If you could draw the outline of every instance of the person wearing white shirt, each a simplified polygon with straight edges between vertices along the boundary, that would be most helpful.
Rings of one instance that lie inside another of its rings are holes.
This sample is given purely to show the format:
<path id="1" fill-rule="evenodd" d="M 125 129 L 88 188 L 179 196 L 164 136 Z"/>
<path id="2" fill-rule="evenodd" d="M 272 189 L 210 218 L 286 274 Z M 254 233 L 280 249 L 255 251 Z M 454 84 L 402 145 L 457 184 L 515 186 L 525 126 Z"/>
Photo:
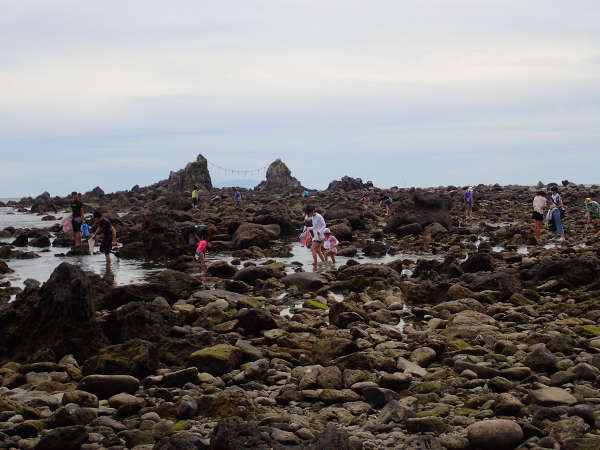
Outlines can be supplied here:
<path id="1" fill-rule="evenodd" d="M 541 233 L 543 225 L 545 211 L 547 207 L 547 199 L 544 191 L 538 191 L 535 196 L 533 202 L 533 210 L 532 217 L 534 221 L 534 228 L 535 236 L 539 243 L 541 237 Z"/>
<path id="2" fill-rule="evenodd" d="M 322 215 L 316 212 L 314 206 L 308 205 L 305 209 L 305 220 L 312 220 L 312 227 L 310 227 L 313 237 L 311 249 L 313 257 L 313 268 L 316 270 L 318 262 L 317 257 L 319 257 L 323 263 L 325 260 L 322 250 L 322 243 L 325 239 L 324 232 L 326 225 L 325 221 Z"/>

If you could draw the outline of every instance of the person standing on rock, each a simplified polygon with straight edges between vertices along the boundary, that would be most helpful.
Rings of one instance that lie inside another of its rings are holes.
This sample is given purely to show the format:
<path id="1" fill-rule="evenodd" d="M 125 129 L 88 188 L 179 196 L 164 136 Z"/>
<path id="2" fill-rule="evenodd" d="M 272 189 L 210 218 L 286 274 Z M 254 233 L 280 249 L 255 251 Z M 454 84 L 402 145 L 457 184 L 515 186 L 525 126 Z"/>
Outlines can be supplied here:
<path id="1" fill-rule="evenodd" d="M 325 238 L 323 244 L 324 250 L 325 261 L 326 263 L 329 257 L 331 257 L 332 264 L 336 264 L 335 256 L 337 253 L 337 247 L 339 246 L 339 242 L 337 238 L 332 234 L 329 228 L 324 228 L 324 236 Z"/>
<path id="2" fill-rule="evenodd" d="M 550 219 L 553 224 L 553 230 L 556 235 L 560 236 L 561 240 L 566 240 L 566 235 L 565 230 L 562 222 L 565 215 L 565 211 L 563 202 L 557 186 L 554 186 L 551 188 L 552 194 L 551 198 L 552 202 L 552 207 L 549 212 Z"/>
<path id="3" fill-rule="evenodd" d="M 323 263 L 325 260 L 322 250 L 322 243 L 325 238 L 324 231 L 326 228 L 326 224 L 322 215 L 316 212 L 315 207 L 309 204 L 305 209 L 305 220 L 311 220 L 312 224 L 311 230 L 313 237 L 311 249 L 313 260 L 313 268 L 316 270 L 318 263 L 317 257 L 319 257 Z"/>
<path id="4" fill-rule="evenodd" d="M 474 202 L 474 189 L 471 185 L 466 191 L 464 195 L 464 201 L 466 216 L 467 219 L 470 219 L 472 217 L 472 213 Z"/>
<path id="5" fill-rule="evenodd" d="M 73 191 L 71 195 L 72 199 L 71 205 L 72 213 L 72 227 L 74 235 L 74 246 L 78 248 L 81 244 L 82 236 L 81 228 L 83 223 L 84 217 L 84 210 L 83 205 L 81 201 L 80 196 L 77 192 Z"/>
<path id="6" fill-rule="evenodd" d="M 532 218 L 534 221 L 534 230 L 535 236 L 538 242 L 540 241 L 544 218 L 544 213 L 546 209 L 547 205 L 547 199 L 544 191 L 541 190 L 536 193 L 536 195 L 533 200 L 533 209 Z"/>
<path id="7" fill-rule="evenodd" d="M 385 209 L 385 215 L 388 216 L 390 215 L 390 208 L 394 202 L 388 194 L 385 194 L 379 203 L 379 207 Z"/>
<path id="8" fill-rule="evenodd" d="M 192 205 L 194 208 L 198 205 L 199 197 L 198 187 L 196 186 L 194 186 L 191 194 L 192 200 Z"/>
<path id="9" fill-rule="evenodd" d="M 236 207 L 238 207 L 239 208 L 241 204 L 242 198 L 241 192 L 238 190 L 236 190 L 234 194 L 234 200 Z"/>
<path id="10" fill-rule="evenodd" d="M 93 214 L 95 225 L 95 231 L 89 238 L 95 240 L 97 235 L 100 233 L 102 237 L 102 242 L 100 246 L 100 252 L 105 254 L 107 266 L 111 264 L 110 254 L 113 246 L 116 245 L 116 230 L 109 219 L 105 218 L 100 211 L 95 211 Z"/>

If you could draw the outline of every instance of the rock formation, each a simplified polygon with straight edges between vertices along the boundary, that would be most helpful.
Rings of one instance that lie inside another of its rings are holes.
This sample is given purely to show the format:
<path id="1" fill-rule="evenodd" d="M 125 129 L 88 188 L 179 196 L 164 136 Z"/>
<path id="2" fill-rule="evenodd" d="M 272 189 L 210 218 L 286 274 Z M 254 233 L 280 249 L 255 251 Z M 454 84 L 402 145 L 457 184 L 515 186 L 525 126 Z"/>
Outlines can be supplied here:
<path id="1" fill-rule="evenodd" d="M 370 181 L 363 183 L 362 178 L 353 178 L 348 176 L 344 176 L 339 180 L 335 180 L 330 183 L 326 191 L 337 191 L 335 190 L 349 191 L 365 189 L 372 188 L 374 184 Z"/>
<path id="2" fill-rule="evenodd" d="M 304 189 L 300 182 L 296 178 L 292 177 L 290 169 L 287 166 L 281 159 L 278 159 L 272 163 L 267 170 L 266 176 L 266 180 L 262 182 L 255 188 L 257 191 L 261 191 L 273 193 L 286 193 L 299 192 Z"/>
<path id="3" fill-rule="evenodd" d="M 170 191 L 180 192 L 191 191 L 195 185 L 200 187 L 205 190 L 209 190 L 212 189 L 212 183 L 208 167 L 208 161 L 203 155 L 199 154 L 195 162 L 188 163 L 185 168 L 175 172 L 170 173 L 168 181 L 168 187 Z"/>

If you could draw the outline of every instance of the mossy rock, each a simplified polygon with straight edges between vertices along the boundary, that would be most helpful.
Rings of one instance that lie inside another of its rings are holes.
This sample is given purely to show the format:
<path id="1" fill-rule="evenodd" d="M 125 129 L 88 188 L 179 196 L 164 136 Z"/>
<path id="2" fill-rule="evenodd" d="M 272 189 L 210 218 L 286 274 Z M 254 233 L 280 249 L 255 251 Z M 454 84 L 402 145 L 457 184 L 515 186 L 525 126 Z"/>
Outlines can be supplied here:
<path id="1" fill-rule="evenodd" d="M 82 370 L 84 375 L 98 374 L 111 375 L 132 375 L 138 378 L 143 378 L 154 373 L 159 368 L 159 348 L 153 343 L 139 339 L 134 339 L 121 344 L 108 346 L 101 349 L 98 355 L 92 357 L 85 361 Z"/>
<path id="2" fill-rule="evenodd" d="M 534 303 L 533 302 L 523 295 L 518 293 L 514 293 L 510 298 L 510 302 L 515 305 L 520 306 L 526 306 L 531 305 Z"/>
<path id="3" fill-rule="evenodd" d="M 239 299 L 237 303 L 239 308 L 259 308 L 262 304 L 263 302 L 264 301 L 256 297 L 245 297 L 240 299 Z"/>
<path id="4" fill-rule="evenodd" d="M 170 428 L 175 432 L 191 429 L 190 428 L 192 427 L 191 423 L 187 420 L 181 420 L 177 422 Z"/>
<path id="5" fill-rule="evenodd" d="M 561 335 L 555 336 L 547 343 L 547 348 L 551 351 L 555 353 L 562 353 L 566 355 L 572 354 L 575 343 L 574 339 L 570 336 L 562 334 Z"/>
<path id="6" fill-rule="evenodd" d="M 455 411 L 455 415 L 463 416 L 467 416 L 477 414 L 481 411 L 479 411 L 475 409 L 467 408 L 461 408 Z"/>
<path id="7" fill-rule="evenodd" d="M 420 384 L 416 387 L 416 392 L 419 394 L 424 394 L 440 392 L 442 388 L 441 383 L 436 381 L 431 381 L 429 382 L 424 382 Z"/>
<path id="8" fill-rule="evenodd" d="M 421 411 L 416 414 L 417 417 L 439 417 L 446 416 L 450 413 L 450 408 L 446 406 L 442 406 L 427 410 Z"/>
<path id="9" fill-rule="evenodd" d="M 581 328 L 587 333 L 592 334 L 596 336 L 600 336 L 600 326 L 594 325 L 583 325 Z"/>
<path id="10" fill-rule="evenodd" d="M 239 367 L 242 357 L 242 351 L 238 348 L 234 346 L 226 344 L 219 344 L 214 346 L 202 349 L 195 352 L 190 355 L 190 359 L 193 365 L 197 367 L 200 372 L 206 372 L 218 376 L 225 374 Z"/>
<path id="11" fill-rule="evenodd" d="M 456 339 L 448 342 L 448 344 L 451 350 L 465 350 L 470 349 L 473 347 L 462 339 Z"/>
<path id="12" fill-rule="evenodd" d="M 315 300 L 306 300 L 308 301 L 304 302 L 304 307 L 308 308 L 312 308 L 325 310 L 329 309 L 327 305 L 322 303 Z"/>
<path id="13" fill-rule="evenodd" d="M 492 354 L 488 354 L 485 359 L 488 360 L 492 360 L 498 362 L 506 362 L 508 359 L 506 355 L 495 353 L 490 353 Z"/>
<path id="14" fill-rule="evenodd" d="M 223 333 L 228 333 L 234 331 L 239 321 L 235 320 L 231 320 L 229 321 L 223 322 L 212 327 L 212 330 L 216 332 Z"/>

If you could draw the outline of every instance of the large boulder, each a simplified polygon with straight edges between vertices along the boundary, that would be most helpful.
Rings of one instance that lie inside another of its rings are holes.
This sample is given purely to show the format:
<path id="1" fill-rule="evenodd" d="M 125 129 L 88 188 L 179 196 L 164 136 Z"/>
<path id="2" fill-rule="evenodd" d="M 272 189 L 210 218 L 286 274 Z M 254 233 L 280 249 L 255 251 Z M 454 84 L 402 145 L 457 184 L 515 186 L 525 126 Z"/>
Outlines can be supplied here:
<path id="1" fill-rule="evenodd" d="M 279 225 L 275 224 L 267 225 L 263 225 L 251 223 L 242 223 L 237 229 L 234 234 L 232 240 L 233 247 L 236 249 L 244 249 L 252 246 L 267 247 L 270 241 L 278 238 L 281 233 L 281 229 Z"/>
<path id="2" fill-rule="evenodd" d="M 427 194 L 415 193 L 410 201 L 405 201 L 401 202 L 401 206 L 395 205 L 393 208 L 393 212 L 385 228 L 386 232 L 398 232 L 405 233 L 405 231 L 401 231 L 403 226 L 411 224 L 418 224 L 423 228 L 434 223 L 438 223 L 442 225 L 447 229 L 451 229 L 451 222 L 449 212 L 452 205 L 451 199 L 446 196 L 436 196 L 432 194 Z"/>
<path id="3" fill-rule="evenodd" d="M 107 344 L 96 318 L 94 305 L 97 299 L 110 288 L 99 276 L 82 271 L 79 267 L 66 263 L 61 263 L 53 272 L 48 280 L 41 287 L 32 285 L 19 294 L 15 302 L 5 305 L 0 310 L 0 321 L 2 325 L 0 332 L 0 362 L 15 361 L 57 360 L 64 355 L 71 354 L 82 361 Z"/>
<path id="4" fill-rule="evenodd" d="M 364 184 L 361 178 L 353 178 L 348 176 L 344 176 L 339 180 L 335 180 L 331 182 L 327 188 L 327 191 L 348 191 L 361 190 L 368 189 L 373 187 L 373 182 L 369 181 Z"/>
<path id="5" fill-rule="evenodd" d="M 493 420 L 480 421 L 468 426 L 467 431 L 468 439 L 473 447 L 492 450 L 510 450 L 514 448 L 523 441 L 524 437 L 523 431 L 517 423 L 511 420 L 503 419 L 491 419 Z"/>
<path id="6" fill-rule="evenodd" d="M 266 180 L 260 183 L 254 190 L 283 194 L 296 192 L 297 194 L 304 189 L 300 182 L 296 178 L 292 177 L 291 172 L 287 165 L 280 160 L 282 159 L 277 159 L 268 167 L 266 175 Z"/>
<path id="7" fill-rule="evenodd" d="M 298 272 L 288 275 L 280 280 L 287 286 L 285 287 L 295 286 L 301 290 L 305 291 L 310 290 L 318 290 L 326 284 L 327 280 L 322 274 L 315 272 Z"/>
<path id="8" fill-rule="evenodd" d="M 544 258 L 528 270 L 522 273 L 522 277 L 527 280 L 534 280 L 537 282 L 542 282 L 551 279 L 559 280 L 570 287 L 575 287 L 589 284 L 597 280 L 600 275 L 600 259 L 589 257 L 578 257 L 574 258 Z"/>
<path id="9" fill-rule="evenodd" d="M 226 344 L 219 344 L 214 346 L 205 348 L 197 351 L 190 355 L 190 359 L 192 364 L 197 367 L 199 371 L 206 372 L 218 376 L 225 374 L 239 367 L 243 354 L 241 350 L 237 347 Z"/>

